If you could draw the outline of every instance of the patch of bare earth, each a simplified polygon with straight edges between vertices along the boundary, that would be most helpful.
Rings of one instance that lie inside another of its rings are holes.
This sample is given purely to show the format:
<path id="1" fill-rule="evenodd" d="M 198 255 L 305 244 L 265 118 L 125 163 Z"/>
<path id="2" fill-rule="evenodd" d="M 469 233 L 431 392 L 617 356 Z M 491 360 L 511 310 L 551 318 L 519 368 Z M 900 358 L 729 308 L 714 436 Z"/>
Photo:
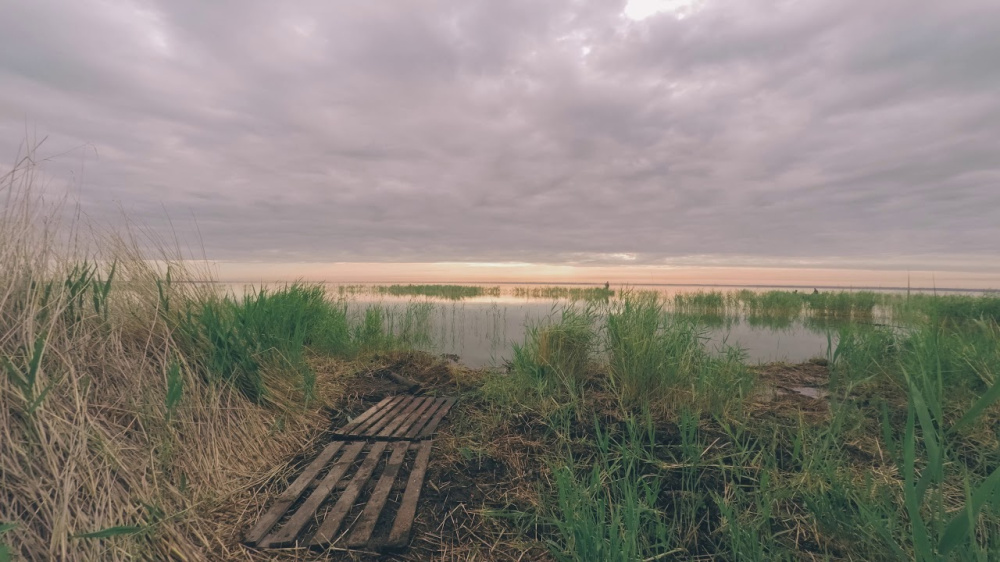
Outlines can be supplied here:
<path id="1" fill-rule="evenodd" d="M 373 357 L 370 362 L 357 366 L 353 374 L 342 377 L 344 393 L 328 410 L 331 430 L 340 427 L 387 396 L 407 392 L 410 388 L 396 380 L 401 377 L 420 384 L 419 394 L 457 396 L 461 399 L 439 428 L 408 548 L 398 552 L 379 553 L 334 548 L 320 552 L 302 548 L 258 550 L 243 546 L 247 560 L 358 560 L 544 560 L 549 555 L 541 542 L 525 537 L 512 519 L 504 514 L 516 509 L 529 509 L 536 501 L 539 472 L 535 449 L 542 448 L 541 440 L 533 441 L 515 419 L 509 419 L 510 425 L 488 424 L 495 429 L 492 435 L 471 434 L 469 427 L 485 427 L 476 420 L 483 415 L 484 405 L 476 403 L 469 391 L 478 387 L 484 373 L 463 367 L 452 358 L 414 352 L 399 352 Z M 326 443 L 321 433 L 309 447 L 297 455 L 260 490 L 271 499 L 312 460 Z M 243 518 L 244 531 L 254 524 L 252 515 L 266 507 L 266 500 L 255 502 L 255 508 Z M 316 370 L 322 376 L 321 365 Z"/>

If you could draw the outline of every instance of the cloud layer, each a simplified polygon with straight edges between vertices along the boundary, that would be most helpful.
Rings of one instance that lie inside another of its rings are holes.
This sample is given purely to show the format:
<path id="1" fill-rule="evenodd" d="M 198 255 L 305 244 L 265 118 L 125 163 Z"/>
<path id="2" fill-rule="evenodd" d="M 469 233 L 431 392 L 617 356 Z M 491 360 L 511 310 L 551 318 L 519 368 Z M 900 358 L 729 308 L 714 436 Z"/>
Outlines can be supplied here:
<path id="1" fill-rule="evenodd" d="M 442 0 L 416 2 L 124 1 L 67 2 L 16 0 L 0 20 L 0 152 L 13 156 L 27 129 L 49 137 L 43 152 L 63 155 L 49 165 L 53 176 L 72 179 L 86 212 L 98 220 L 112 219 L 121 207 L 130 216 L 162 229 L 168 215 L 180 237 L 200 238 L 210 259 L 251 261 L 513 261 L 559 263 L 891 263 L 899 267 L 1000 269 L 1000 64 L 1000 4 L 992 0 L 745 0 L 688 2 L 638 21 L 624 16 L 625 2 Z"/>

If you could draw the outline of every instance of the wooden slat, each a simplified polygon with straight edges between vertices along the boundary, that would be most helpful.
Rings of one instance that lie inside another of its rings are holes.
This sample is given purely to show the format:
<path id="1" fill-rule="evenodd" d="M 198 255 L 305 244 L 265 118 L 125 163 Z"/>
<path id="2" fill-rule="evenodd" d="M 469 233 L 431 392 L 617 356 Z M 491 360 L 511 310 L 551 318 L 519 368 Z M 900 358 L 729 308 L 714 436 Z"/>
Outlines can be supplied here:
<path id="1" fill-rule="evenodd" d="M 378 420 L 366 427 L 358 428 L 351 432 L 351 435 L 362 436 L 367 436 L 374 435 L 386 425 L 395 419 L 400 413 L 411 405 L 414 397 L 407 396 L 398 402 L 383 416 Z"/>
<path id="2" fill-rule="evenodd" d="M 367 428 L 377 423 L 392 413 L 399 404 L 408 399 L 406 395 L 397 395 L 362 422 L 354 425 L 344 431 L 337 432 L 344 435 L 357 435 L 364 432 Z"/>
<path id="3" fill-rule="evenodd" d="M 423 425 L 423 420 L 430 417 L 437 407 L 439 399 L 428 398 L 424 405 L 417 411 L 412 414 L 410 418 L 395 431 L 392 436 L 395 439 L 406 439 L 406 435 L 415 428 Z"/>
<path id="4" fill-rule="evenodd" d="M 387 425 L 380 431 L 376 437 L 381 438 L 386 438 L 390 437 L 397 432 L 400 427 L 409 426 L 414 418 L 420 414 L 433 399 L 421 397 L 414 400 L 414 406 L 399 416 L 391 423 Z"/>
<path id="5" fill-rule="evenodd" d="M 339 439 L 328 444 L 279 497 L 246 536 L 247 543 L 263 548 L 295 545 L 331 495 L 339 496 L 308 543 L 312 546 L 325 547 L 347 534 L 346 547 L 371 547 L 372 536 L 393 491 L 405 487 L 385 548 L 401 548 L 408 542 L 427 470 L 435 431 L 456 402 L 455 398 L 417 397 L 403 394 L 385 398 L 345 425 L 335 434 Z M 399 440 L 391 446 L 392 452 L 357 519 L 341 531 L 349 514 L 354 513 L 355 506 L 380 464 L 389 445 L 387 440 Z M 337 459 L 309 495 L 282 526 L 277 524 L 316 481 L 318 476 L 333 459 Z M 407 455 L 411 449 L 417 454 L 413 467 L 405 481 L 397 481 Z M 364 452 L 366 446 L 371 448 L 351 478 L 344 478 Z"/>
<path id="6" fill-rule="evenodd" d="M 426 438 L 432 436 L 437 427 L 456 401 L 456 398 L 448 398 L 446 402 L 440 408 L 431 420 L 420 432 L 417 437 L 420 439 Z"/>
<path id="7" fill-rule="evenodd" d="M 311 546 L 327 546 L 336 539 L 337 532 L 375 469 L 388 443 L 383 441 L 375 443 L 349 485 L 329 512 L 310 543 Z"/>
<path id="8" fill-rule="evenodd" d="M 407 431 L 402 437 L 408 439 L 415 439 L 423 427 L 430 421 L 441 406 L 446 402 L 446 398 L 437 398 L 430 408 L 426 410 L 414 424 Z"/>
<path id="9" fill-rule="evenodd" d="M 324 466 L 335 456 L 344 443 L 337 441 L 328 444 L 321 452 L 306 468 L 300 475 L 276 500 L 272 506 L 260 519 L 257 524 L 247 535 L 246 542 L 252 545 L 258 544 L 270 530 L 273 525 L 279 521 L 289 508 L 315 479 Z"/>
<path id="10" fill-rule="evenodd" d="M 318 485 L 314 491 L 283 526 L 271 535 L 264 538 L 259 544 L 263 547 L 292 545 L 302 529 L 314 515 L 315 511 L 320 507 L 340 479 L 350 468 L 366 444 L 362 440 L 348 445 L 340 459 L 332 466 L 330 471 Z"/>
<path id="11" fill-rule="evenodd" d="M 421 490 L 429 461 L 433 440 L 428 440 L 423 442 L 416 458 L 413 468 L 410 473 L 405 491 L 386 544 L 390 548 L 400 548 L 408 542 L 410 531 L 412 527 Z"/>
<path id="12" fill-rule="evenodd" d="M 390 396 L 386 397 L 378 403 L 361 414 L 349 422 L 343 427 L 336 431 L 340 433 L 346 433 L 352 430 L 358 426 L 364 423 L 378 413 L 392 401 L 399 398 L 398 394 L 397 396 Z"/>
<path id="13" fill-rule="evenodd" d="M 354 548 L 365 546 L 370 539 L 373 531 L 390 493 L 395 480 L 406 455 L 409 446 L 409 442 L 399 442 L 394 445 L 392 454 L 365 507 L 360 517 L 355 523 L 347 541 L 347 546 Z"/>

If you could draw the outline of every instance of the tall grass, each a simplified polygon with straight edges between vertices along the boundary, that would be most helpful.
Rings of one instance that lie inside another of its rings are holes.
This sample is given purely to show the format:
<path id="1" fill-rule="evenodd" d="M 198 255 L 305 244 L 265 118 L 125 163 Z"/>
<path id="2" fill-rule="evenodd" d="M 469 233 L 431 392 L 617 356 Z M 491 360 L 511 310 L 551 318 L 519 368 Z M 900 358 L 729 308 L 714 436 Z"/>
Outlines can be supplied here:
<path id="1" fill-rule="evenodd" d="M 606 326 L 609 355 L 609 374 L 624 400 L 630 402 L 661 396 L 665 390 L 679 383 L 683 377 L 694 369 L 699 357 L 700 345 L 700 335 L 693 324 L 680 322 L 668 324 L 661 303 L 655 295 L 626 295 L 612 306 L 607 317 Z"/>
<path id="2" fill-rule="evenodd" d="M 424 296 L 450 300 L 460 300 L 477 297 L 487 296 L 500 297 L 501 290 L 499 286 L 447 285 L 435 284 L 431 285 L 399 284 L 392 285 L 340 285 L 337 289 L 341 296 L 364 294 L 401 296 Z"/>
<path id="3" fill-rule="evenodd" d="M 301 378 L 301 390 L 308 399 L 312 397 L 316 378 L 305 360 L 304 351 L 309 347 L 331 354 L 346 355 L 352 348 L 345 306 L 328 302 L 323 287 L 294 284 L 277 290 L 251 288 L 241 299 L 230 296 L 209 297 L 186 302 L 183 309 L 176 305 L 172 312 L 164 301 L 161 312 L 173 330 L 181 352 L 201 373 L 206 382 L 224 381 L 232 384 L 251 400 L 259 402 L 267 396 L 268 390 L 264 380 L 267 373 L 297 373 Z"/>
<path id="4" fill-rule="evenodd" d="M 578 398 L 582 391 L 590 366 L 595 348 L 596 337 L 594 329 L 594 318 L 592 310 L 588 308 L 567 307 L 560 310 L 556 320 L 527 328 L 524 344 L 514 344 L 512 365 L 515 373 L 519 375 L 529 384 L 538 388 L 543 392 L 563 392 L 574 398 Z"/>
<path id="5" fill-rule="evenodd" d="M 761 293 L 746 291 L 740 293 L 742 303 L 746 316 L 759 322 L 782 322 L 786 325 L 801 315 L 804 304 L 803 296 L 796 292 L 780 291 L 769 291 Z"/>
<path id="6" fill-rule="evenodd" d="M 433 318 L 434 304 L 425 302 L 411 302 L 401 307 L 376 304 L 369 304 L 349 315 L 347 320 L 351 325 L 351 338 L 349 346 L 353 353 L 366 353 L 396 349 L 425 349 L 432 346 Z"/>
<path id="7" fill-rule="evenodd" d="M 887 448 L 892 451 L 903 479 L 903 503 L 910 530 L 902 536 L 885 536 L 894 552 L 922 561 L 959 560 L 992 560 L 1000 551 L 1000 453 L 997 449 L 994 429 L 998 420 L 996 404 L 1000 396 L 1000 380 L 997 376 L 998 332 L 995 324 L 980 323 L 974 331 L 956 330 L 932 323 L 910 335 L 904 344 L 899 363 L 907 398 L 905 420 L 900 428 L 883 409 L 883 433 Z"/>
<path id="8" fill-rule="evenodd" d="M 674 296 L 673 303 L 675 310 L 680 313 L 718 315 L 724 315 L 733 302 L 726 294 L 719 291 L 710 291 L 708 292 L 700 291 L 693 293 L 679 293 Z"/>
<path id="9" fill-rule="evenodd" d="M 373 287 L 376 293 L 398 296 L 428 296 L 452 300 L 459 300 L 469 298 L 485 296 L 500 296 L 500 287 L 469 286 L 465 285 L 377 285 Z"/>
<path id="10" fill-rule="evenodd" d="M 540 299 L 550 299 L 554 300 L 561 299 L 572 301 L 605 301 L 614 296 L 616 292 L 608 288 L 600 287 L 574 287 L 546 286 L 544 287 L 513 287 L 512 294 L 516 297 Z"/>
<path id="11" fill-rule="evenodd" d="M 878 300 L 878 295 L 869 291 L 861 291 L 853 292 L 840 291 L 836 292 L 819 292 L 803 296 L 806 304 L 812 314 L 842 318 L 871 318 Z"/>
<path id="12" fill-rule="evenodd" d="M 928 314 L 922 322 L 903 329 L 871 323 L 868 295 L 854 302 L 834 296 L 816 308 L 819 318 L 849 316 L 830 336 L 830 398 L 816 401 L 756 399 L 745 359 L 738 351 L 706 350 L 694 320 L 670 314 L 656 297 L 626 294 L 608 305 L 600 333 L 607 352 L 595 355 L 588 384 L 595 389 L 589 401 L 576 401 L 573 416 L 526 401 L 520 407 L 538 407 L 551 430 L 550 482 L 542 491 L 547 502 L 537 517 L 555 532 L 546 539 L 555 558 L 569 560 L 715 559 L 736 560 L 860 559 L 867 560 L 993 560 L 1000 556 L 1000 457 L 996 429 L 1000 416 L 1000 327 L 987 316 L 945 319 Z M 808 307 L 812 295 L 764 297 L 776 316 L 795 309 L 792 298 Z M 609 389 L 620 399 L 611 406 L 601 393 Z M 875 306 L 885 306 L 891 299 L 879 299 Z"/>
<path id="13" fill-rule="evenodd" d="M 655 294 L 625 294 L 610 306 L 605 325 L 608 354 L 608 373 L 616 391 L 625 403 L 635 405 L 666 400 L 676 402 L 700 401 L 704 407 L 716 408 L 744 397 L 752 385 L 752 377 L 743 364 L 741 351 L 729 347 L 719 356 L 710 354 L 705 346 L 705 337 L 698 325 L 680 316 L 666 314 L 662 303 Z"/>
<path id="14" fill-rule="evenodd" d="M 558 560 L 575 560 L 630 561 L 662 558 L 679 553 L 681 549 L 673 548 L 671 528 L 675 525 L 659 507 L 665 482 L 654 474 L 647 474 L 646 466 L 655 457 L 656 435 L 651 423 L 644 424 L 635 418 L 629 418 L 624 436 L 614 437 L 598 424 L 595 429 L 593 456 L 577 459 L 570 448 L 563 451 L 553 467 L 555 503 L 551 520 L 559 535 L 549 543 L 551 552 Z"/>
<path id="15" fill-rule="evenodd" d="M 1000 297 L 988 295 L 977 296 L 965 295 L 938 295 L 916 294 L 904 299 L 900 299 L 893 303 L 893 308 L 899 316 L 905 318 L 917 315 L 917 320 L 926 319 L 937 322 L 946 321 L 958 321 L 991 320 L 995 322 L 1000 322 Z"/>
<path id="16" fill-rule="evenodd" d="M 241 555 L 235 537 L 265 495 L 258 493 L 264 475 L 301 450 L 308 438 L 326 426 L 321 400 L 337 390 L 337 380 L 312 378 L 303 359 L 303 346 L 338 351 L 344 342 L 343 316 L 334 306 L 323 303 L 317 290 L 298 286 L 254 293 L 241 300 L 215 295 L 211 287 L 189 282 L 207 278 L 154 239 L 130 230 L 98 235 L 108 229 L 76 222 L 68 204 L 49 204 L 35 188 L 38 170 L 30 154 L 0 179 L 0 408 L 0 551 L 17 559 L 61 560 L 216 559 Z M 303 392 L 320 398 L 303 409 Z"/>

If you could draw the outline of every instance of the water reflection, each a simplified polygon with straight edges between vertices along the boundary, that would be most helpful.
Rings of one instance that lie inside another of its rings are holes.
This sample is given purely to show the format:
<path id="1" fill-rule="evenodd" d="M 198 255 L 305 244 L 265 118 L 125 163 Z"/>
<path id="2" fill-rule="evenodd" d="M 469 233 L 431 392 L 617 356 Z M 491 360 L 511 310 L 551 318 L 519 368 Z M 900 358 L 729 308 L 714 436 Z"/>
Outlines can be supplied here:
<path id="1" fill-rule="evenodd" d="M 602 306 L 608 303 L 608 293 L 597 290 L 562 289 L 558 291 L 534 286 L 495 288 L 479 292 L 467 292 L 470 296 L 456 300 L 454 294 L 427 296 L 402 295 L 383 290 L 365 290 L 363 286 L 352 285 L 348 291 L 341 285 L 331 284 L 327 286 L 329 297 L 345 301 L 350 314 L 360 319 L 368 307 L 379 306 L 390 328 L 397 333 L 404 330 L 428 334 L 420 346 L 434 353 L 457 355 L 469 367 L 500 366 L 511 356 L 512 344 L 523 342 L 527 327 L 553 319 L 564 306 L 592 306 L 597 312 L 599 323 Z M 842 318 L 803 314 L 793 308 L 733 306 L 725 294 L 715 292 L 706 296 L 719 301 L 715 306 L 690 307 L 690 295 L 704 295 L 705 287 L 639 288 L 629 290 L 656 293 L 662 297 L 669 315 L 687 321 L 692 321 L 702 328 L 709 350 L 721 350 L 725 345 L 738 346 L 745 351 L 750 362 L 802 362 L 814 357 L 826 356 L 831 333 L 835 342 L 837 332 L 850 321 Z M 601 297 L 583 301 L 552 297 L 555 295 L 588 295 Z M 246 285 L 232 284 L 226 289 L 237 296 L 248 290 Z"/>
<path id="2" fill-rule="evenodd" d="M 355 297 L 348 301 L 348 310 L 359 316 L 369 306 L 381 306 L 391 321 L 406 314 L 407 309 L 416 305 L 433 307 L 429 317 L 431 339 L 426 348 L 436 353 L 458 355 L 463 363 L 471 367 L 498 366 L 510 358 L 512 345 L 523 342 L 527 327 L 554 319 L 564 306 L 588 306 L 588 304 L 568 301 L 503 297 L 493 298 L 478 298 L 454 302 L 426 297 L 410 298 L 385 298 Z M 696 315 L 667 312 L 671 316 L 682 321 L 692 321 L 703 328 L 708 349 L 721 351 L 725 345 L 743 348 L 751 362 L 801 362 L 816 356 L 826 356 L 829 330 L 840 329 L 835 321 L 811 322 L 806 319 L 773 318 L 760 316 Z M 596 306 L 597 318 L 601 323 L 600 306 Z"/>

